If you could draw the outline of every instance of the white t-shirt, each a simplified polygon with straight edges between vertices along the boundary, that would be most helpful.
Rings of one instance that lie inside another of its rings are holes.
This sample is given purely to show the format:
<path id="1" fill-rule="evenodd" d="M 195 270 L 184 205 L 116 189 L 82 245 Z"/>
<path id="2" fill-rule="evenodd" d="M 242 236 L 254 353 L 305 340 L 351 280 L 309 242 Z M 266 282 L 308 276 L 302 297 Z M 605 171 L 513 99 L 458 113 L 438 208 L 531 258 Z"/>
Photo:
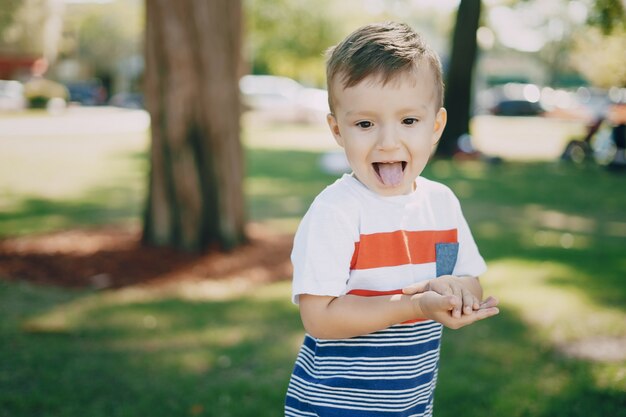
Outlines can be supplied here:
<path id="1" fill-rule="evenodd" d="M 371 191 L 351 175 L 346 174 L 318 195 L 302 220 L 295 237 L 291 258 L 294 268 L 292 301 L 297 304 L 300 294 L 327 296 L 339 296 L 349 293 L 360 295 L 373 295 L 399 291 L 410 284 L 434 278 L 441 274 L 480 276 L 486 271 L 486 265 L 477 248 L 466 221 L 463 216 L 458 199 L 448 187 L 421 177 L 417 177 L 415 191 L 406 195 L 383 197 Z M 452 256 L 440 263 L 440 253 L 451 252 L 447 249 L 452 249 Z M 445 262 L 452 263 L 448 271 Z"/>

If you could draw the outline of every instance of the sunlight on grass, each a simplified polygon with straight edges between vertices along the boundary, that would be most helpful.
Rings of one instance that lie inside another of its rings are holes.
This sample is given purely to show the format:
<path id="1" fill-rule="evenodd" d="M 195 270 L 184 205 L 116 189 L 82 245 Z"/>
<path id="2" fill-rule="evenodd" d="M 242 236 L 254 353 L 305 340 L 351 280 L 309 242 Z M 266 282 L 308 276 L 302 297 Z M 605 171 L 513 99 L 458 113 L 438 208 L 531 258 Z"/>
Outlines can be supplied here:
<path id="1" fill-rule="evenodd" d="M 279 196 L 288 195 L 290 190 L 293 190 L 293 183 L 285 179 L 284 180 L 259 177 L 255 178 L 250 178 L 246 179 L 246 194 L 252 196 L 258 195 Z"/>
<path id="2" fill-rule="evenodd" d="M 98 325 L 123 329 L 150 328 L 160 327 L 166 329 L 176 328 L 176 324 L 165 318 L 147 314 L 141 311 L 118 310 L 119 308 L 128 305 L 140 306 L 171 299 L 197 303 L 236 300 L 246 297 L 261 302 L 281 300 L 290 300 L 290 283 L 284 282 L 262 286 L 242 279 L 182 281 L 156 287 L 132 287 L 104 292 L 90 292 L 75 300 L 59 305 L 53 309 L 28 320 L 24 324 L 24 330 L 32 332 L 69 332 L 85 323 L 84 318 L 93 312 L 107 308 L 108 313 L 98 320 Z"/>
<path id="3" fill-rule="evenodd" d="M 219 300 L 188 300 L 179 294 L 143 287 L 121 290 L 76 293 L 74 298 L 56 299 L 34 315 L 26 314 L 20 322 L 45 324 L 53 323 L 55 317 L 65 317 L 63 331 L 18 331 L 6 329 L 12 336 L 10 346 L 0 344 L 0 354 L 5 355 L 11 350 L 12 362 L 0 364 L 0 380 L 3 384 L 2 402 L 12 411 L 37 409 L 43 401 L 46 410 L 55 415 L 108 415 L 106 406 L 124 400 L 126 415 L 186 415 L 190 409 L 204 409 L 221 416 L 280 415 L 286 386 L 296 353 L 297 343 L 302 339 L 302 329 L 296 309 L 289 300 L 289 282 L 246 288 L 232 288 L 232 298 Z M 16 305 L 23 305 L 27 290 L 14 283 L 0 288 L 0 301 L 6 298 L 21 299 Z M 17 398 L 24 385 L 32 392 L 45 392 L 23 402 Z M 45 299 L 46 289 L 33 287 L 35 292 Z M 78 401 L 84 406 L 79 410 L 74 410 L 73 405 Z M 0 302 L 0 311 L 4 311 L 8 304 Z M 4 375 L 11 375 L 11 383 L 4 381 Z"/>
<path id="4" fill-rule="evenodd" d="M 145 133 L 136 133 L 116 136 L 92 134 L 88 137 L 80 136 L 66 136 L 59 138 L 23 138 L 9 139 L 5 138 L 0 141 L 0 189 L 4 193 L 27 195 L 35 195 L 48 198 L 75 198 L 91 188 L 96 184 L 114 184 L 119 182 L 120 176 L 125 179 L 131 171 L 133 177 L 143 177 L 145 169 L 129 158 L 127 153 L 120 155 L 120 148 L 127 152 L 145 152 L 147 144 L 147 137 Z M 66 152 L 59 152 L 58 149 L 66 149 Z"/>
<path id="5" fill-rule="evenodd" d="M 505 259 L 490 263 L 490 269 L 484 276 L 483 282 L 487 292 L 497 294 L 504 306 L 514 309 L 527 323 L 540 332 L 542 336 L 555 344 L 560 344 L 574 340 L 602 335 L 616 337 L 626 335 L 626 314 L 623 309 L 612 308 L 599 304 L 588 296 L 584 288 L 564 287 L 558 283 L 561 277 L 569 278 L 582 274 L 571 267 L 557 262 L 534 262 L 511 259 Z"/>

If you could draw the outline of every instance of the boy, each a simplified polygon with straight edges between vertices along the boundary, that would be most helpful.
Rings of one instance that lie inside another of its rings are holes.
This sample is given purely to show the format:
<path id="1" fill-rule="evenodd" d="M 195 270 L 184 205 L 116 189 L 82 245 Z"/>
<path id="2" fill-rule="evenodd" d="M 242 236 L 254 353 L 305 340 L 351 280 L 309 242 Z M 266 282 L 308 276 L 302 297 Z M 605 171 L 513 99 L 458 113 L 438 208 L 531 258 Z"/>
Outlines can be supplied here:
<path id="1" fill-rule="evenodd" d="M 294 242 L 292 261 L 294 266 L 293 301 L 298 304 L 306 333 L 288 388 L 285 409 L 285 416 L 431 416 L 442 327 L 458 328 L 497 314 L 497 301 L 491 297 L 482 303 L 482 289 L 477 277 L 487 268 L 477 249 L 456 198 L 446 186 L 419 177 L 446 124 L 446 112 L 442 105 L 443 85 L 439 58 L 409 26 L 402 24 L 386 23 L 363 26 L 328 52 L 327 75 L 330 110 L 328 123 L 335 140 L 344 149 L 353 173 L 345 175 L 318 195 L 300 224 Z"/>

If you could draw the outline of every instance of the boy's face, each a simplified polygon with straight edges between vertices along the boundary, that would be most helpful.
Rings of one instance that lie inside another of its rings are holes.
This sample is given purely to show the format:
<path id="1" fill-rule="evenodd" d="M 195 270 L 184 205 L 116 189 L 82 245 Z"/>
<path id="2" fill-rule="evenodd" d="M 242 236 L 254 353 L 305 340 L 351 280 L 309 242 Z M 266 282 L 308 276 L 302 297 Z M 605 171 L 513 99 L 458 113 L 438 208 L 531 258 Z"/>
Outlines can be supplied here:
<path id="1" fill-rule="evenodd" d="M 446 124 L 446 112 L 444 108 L 436 109 L 434 103 L 434 83 L 432 74 L 426 70 L 421 70 L 417 74 L 409 73 L 399 75 L 384 85 L 375 77 L 368 77 L 355 86 L 344 88 L 336 80 L 333 85 L 334 114 L 328 115 L 328 122 L 337 143 L 344 148 L 349 163 L 357 179 L 371 190 L 383 196 L 390 196 L 408 194 L 413 190 L 415 179 L 420 175 L 428 160 L 433 147 L 439 139 Z"/>

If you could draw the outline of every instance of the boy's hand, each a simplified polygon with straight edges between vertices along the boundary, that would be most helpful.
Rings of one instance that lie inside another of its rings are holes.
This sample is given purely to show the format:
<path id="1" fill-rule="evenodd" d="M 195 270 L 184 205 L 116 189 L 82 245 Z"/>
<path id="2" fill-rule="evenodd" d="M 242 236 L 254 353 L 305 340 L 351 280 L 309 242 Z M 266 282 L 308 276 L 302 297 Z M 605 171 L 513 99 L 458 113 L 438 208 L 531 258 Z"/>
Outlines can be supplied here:
<path id="1" fill-rule="evenodd" d="M 403 289 L 403 293 L 407 295 L 411 295 L 428 291 L 433 291 L 444 296 L 455 296 L 455 303 L 451 311 L 452 317 L 459 319 L 462 314 L 467 315 L 471 314 L 480 308 L 480 300 L 463 284 L 462 280 L 455 276 L 449 275 L 444 275 L 434 279 L 411 285 Z"/>
<path id="2" fill-rule="evenodd" d="M 433 291 L 426 291 L 415 296 L 414 299 L 418 303 L 422 313 L 427 318 L 436 321 L 451 329 L 458 329 L 473 323 L 477 321 L 491 317 L 499 313 L 499 309 L 496 307 L 498 300 L 492 297 L 487 298 L 483 303 L 480 303 L 478 309 L 474 310 L 470 313 L 457 317 L 453 316 L 452 311 L 456 306 L 460 304 L 460 300 L 455 295 L 441 295 Z"/>

